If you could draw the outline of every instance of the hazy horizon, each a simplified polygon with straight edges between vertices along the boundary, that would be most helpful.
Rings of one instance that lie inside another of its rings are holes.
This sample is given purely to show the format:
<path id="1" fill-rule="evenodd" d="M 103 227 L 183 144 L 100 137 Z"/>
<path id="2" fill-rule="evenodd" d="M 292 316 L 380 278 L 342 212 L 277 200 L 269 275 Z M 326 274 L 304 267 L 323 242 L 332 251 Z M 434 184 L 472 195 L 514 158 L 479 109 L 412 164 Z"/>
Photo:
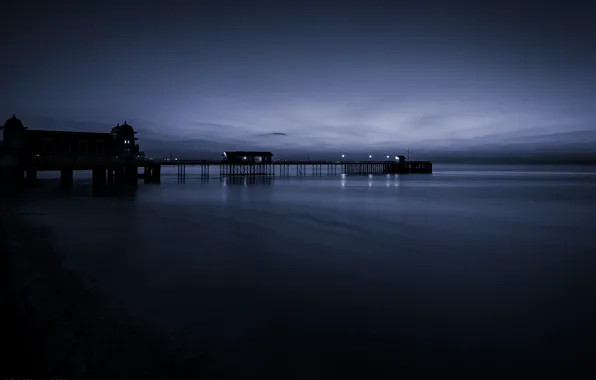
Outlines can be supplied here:
<path id="1" fill-rule="evenodd" d="M 588 6 L 567 1 L 535 7 L 526 2 L 483 4 L 459 1 L 445 3 L 436 1 L 400 2 L 325 2 L 276 5 L 257 1 L 250 4 L 219 1 L 192 5 L 173 2 L 135 6 L 107 1 L 81 8 L 74 5 L 29 7 L 25 4 L 2 5 L 3 14 L 11 15 L 0 28 L 7 39 L 3 48 L 15 58 L 1 61 L 0 118 L 17 114 L 28 128 L 107 132 L 117 123 L 128 121 L 138 132 L 140 146 L 149 156 L 216 157 L 224 150 L 268 150 L 281 157 L 338 157 L 343 153 L 355 158 L 403 154 L 410 148 L 413 158 L 444 161 L 521 160 L 548 161 L 596 161 L 596 81 L 592 71 L 596 64 L 595 44 Z"/>

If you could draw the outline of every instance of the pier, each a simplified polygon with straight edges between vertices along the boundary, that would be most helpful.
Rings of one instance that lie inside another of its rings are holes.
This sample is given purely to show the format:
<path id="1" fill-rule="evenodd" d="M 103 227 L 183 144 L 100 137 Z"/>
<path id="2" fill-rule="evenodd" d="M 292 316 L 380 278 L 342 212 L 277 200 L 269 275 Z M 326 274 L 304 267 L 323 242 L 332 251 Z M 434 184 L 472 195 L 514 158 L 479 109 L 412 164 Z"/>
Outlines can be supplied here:
<path id="1" fill-rule="evenodd" d="M 66 186 L 72 184 L 74 171 L 91 171 L 93 184 L 99 186 L 126 183 L 142 179 L 147 183 L 160 183 L 162 167 L 176 167 L 178 177 L 185 178 L 187 168 L 192 167 L 198 168 L 198 175 L 203 178 L 219 175 L 220 178 L 245 176 L 252 177 L 288 177 L 292 176 L 303 177 L 310 176 L 314 177 L 335 176 L 343 174 L 348 175 L 367 175 L 432 173 L 432 163 L 425 161 L 389 162 L 383 161 L 274 161 L 270 163 L 230 163 L 220 160 L 198 160 L 166 161 L 141 160 L 127 163 L 110 162 L 68 163 L 53 164 L 41 162 L 27 165 L 0 165 L 0 174 L 3 182 L 12 183 L 24 183 L 36 181 L 38 171 L 53 171 L 60 172 L 61 183 Z"/>
<path id="2" fill-rule="evenodd" d="M 232 163 L 222 160 L 191 160 L 169 161 L 152 161 L 152 164 L 161 167 L 176 166 L 178 175 L 185 178 L 187 167 L 197 167 L 199 177 L 207 177 L 213 174 L 212 167 L 219 167 L 219 177 L 252 176 L 287 177 L 292 176 L 302 177 L 309 176 L 335 176 L 343 174 L 349 175 L 388 174 L 409 174 L 432 173 L 432 163 L 428 161 L 411 161 L 401 162 L 379 161 L 312 161 L 308 160 L 278 161 L 273 161 L 269 163 Z"/>
<path id="3" fill-rule="evenodd" d="M 133 183 L 142 178 L 146 183 L 159 183 L 161 179 L 162 167 L 176 167 L 178 178 L 185 178 L 187 167 L 197 167 L 201 178 L 208 178 L 219 172 L 219 178 L 244 176 L 253 177 L 265 177 L 314 176 L 312 177 L 347 175 L 432 173 L 432 163 L 427 161 L 409 161 L 403 156 L 395 156 L 395 160 L 369 161 L 273 160 L 272 152 L 224 151 L 220 160 L 189 159 L 185 160 L 147 160 L 139 149 L 133 128 L 125 122 L 117 125 L 108 133 L 31 130 L 23 126 L 22 122 L 13 115 L 3 126 L 3 145 L 0 150 L 0 182 L 8 184 L 22 184 L 35 182 L 39 171 L 59 171 L 62 186 L 71 186 L 75 171 L 92 171 L 93 186 Z M 216 166 L 219 170 L 212 170 Z"/>

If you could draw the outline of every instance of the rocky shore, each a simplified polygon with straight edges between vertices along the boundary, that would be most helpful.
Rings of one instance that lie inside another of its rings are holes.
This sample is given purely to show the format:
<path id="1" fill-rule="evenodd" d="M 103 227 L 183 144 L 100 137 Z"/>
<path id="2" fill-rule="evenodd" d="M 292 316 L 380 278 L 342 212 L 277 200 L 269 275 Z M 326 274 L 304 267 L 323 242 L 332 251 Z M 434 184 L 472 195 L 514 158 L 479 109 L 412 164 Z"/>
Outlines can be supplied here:
<path id="1" fill-rule="evenodd" d="M 0 200 L 0 309 L 2 313 L 2 334 L 5 351 L 4 364 L 0 375 L 4 378 L 49 377 L 75 379 L 125 379 L 134 378 L 157 379 L 190 379 L 219 378 L 209 370 L 209 362 L 204 355 L 185 356 L 185 353 L 168 348 L 168 344 L 138 327 L 131 321 L 121 321 L 107 306 L 77 275 L 62 265 L 59 252 L 34 227 L 24 222 L 11 210 L 10 203 Z"/>

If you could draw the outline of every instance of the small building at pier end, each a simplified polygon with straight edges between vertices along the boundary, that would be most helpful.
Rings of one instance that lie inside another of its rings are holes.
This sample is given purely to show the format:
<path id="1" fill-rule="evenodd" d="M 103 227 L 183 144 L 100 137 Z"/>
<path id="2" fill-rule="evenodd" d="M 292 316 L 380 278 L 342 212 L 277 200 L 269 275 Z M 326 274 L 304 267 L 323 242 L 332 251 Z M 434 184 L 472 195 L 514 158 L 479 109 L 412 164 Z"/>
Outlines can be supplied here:
<path id="1" fill-rule="evenodd" d="M 46 130 L 35 130 L 25 127 L 21 121 L 14 115 L 3 125 L 3 137 L 4 153 L 18 158 L 21 163 L 33 161 L 61 162 L 70 161 L 129 161 L 136 160 L 140 155 L 133 128 L 125 122 L 123 125 L 118 125 L 109 132 L 89 132 Z"/>
<path id="2" fill-rule="evenodd" d="M 239 151 L 227 151 L 222 154 L 223 160 L 232 163 L 271 163 L 273 155 L 271 152 L 261 152 Z"/>

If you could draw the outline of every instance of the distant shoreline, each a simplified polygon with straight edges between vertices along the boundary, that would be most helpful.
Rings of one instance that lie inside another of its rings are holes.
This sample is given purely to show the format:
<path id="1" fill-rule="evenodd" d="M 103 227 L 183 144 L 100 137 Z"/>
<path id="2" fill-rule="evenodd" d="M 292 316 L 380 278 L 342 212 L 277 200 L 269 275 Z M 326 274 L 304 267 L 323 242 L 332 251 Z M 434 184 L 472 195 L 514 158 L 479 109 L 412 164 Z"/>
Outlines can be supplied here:
<path id="1" fill-rule="evenodd" d="M 441 165 L 445 164 L 454 165 L 534 165 L 539 166 L 543 165 L 556 166 L 596 166 L 596 160 L 592 161 L 551 161 L 519 161 L 515 160 L 507 161 L 475 161 L 471 162 L 463 161 L 448 161 L 434 160 L 433 163 L 435 165 Z"/>

